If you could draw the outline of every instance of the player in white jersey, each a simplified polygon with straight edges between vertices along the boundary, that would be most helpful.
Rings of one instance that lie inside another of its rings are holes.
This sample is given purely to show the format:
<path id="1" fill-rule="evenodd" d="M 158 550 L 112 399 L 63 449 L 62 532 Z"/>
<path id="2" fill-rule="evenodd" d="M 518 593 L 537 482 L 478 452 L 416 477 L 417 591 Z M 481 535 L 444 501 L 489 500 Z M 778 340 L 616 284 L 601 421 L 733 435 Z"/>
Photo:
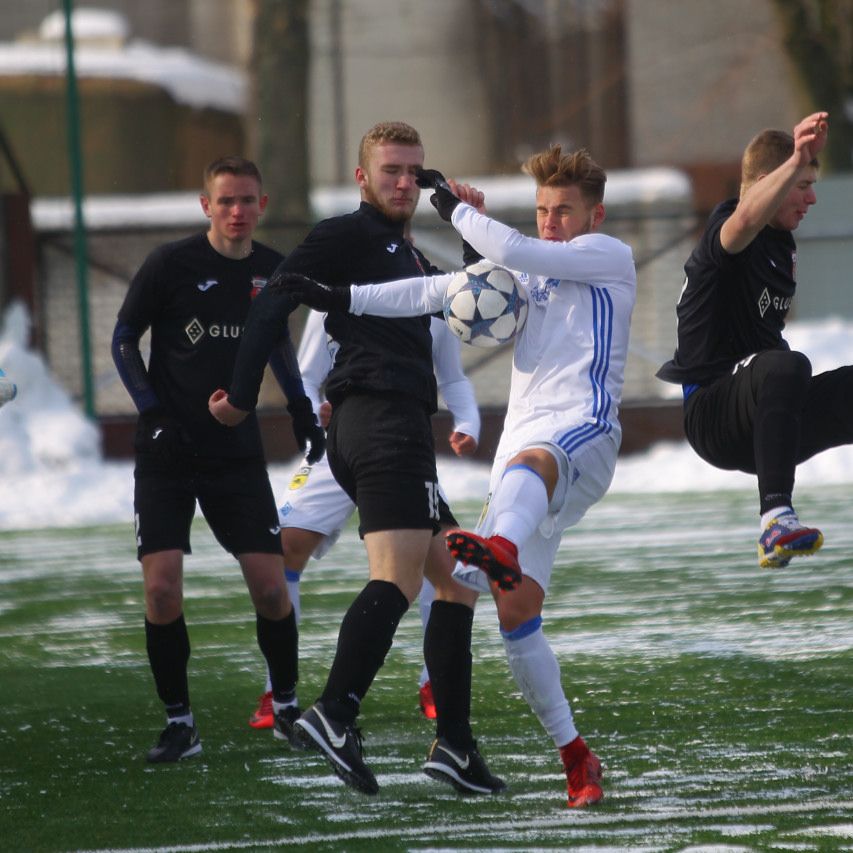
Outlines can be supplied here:
<path id="1" fill-rule="evenodd" d="M 318 462 L 301 466 L 292 479 L 279 512 L 287 584 L 298 622 L 300 615 L 299 579 L 310 558 L 321 559 L 338 539 L 341 531 L 355 511 L 355 505 L 336 481 L 325 457 Z M 453 431 L 449 437 L 449 443 L 456 454 L 460 456 L 472 455 L 477 447 L 480 430 L 480 417 L 472 386 L 462 370 L 459 343 L 442 320 L 433 318 L 430 329 L 433 341 L 432 354 L 438 389 L 453 417 Z M 311 311 L 299 342 L 298 360 L 305 390 L 323 427 L 328 423 L 331 407 L 322 397 L 322 387 L 333 364 L 336 345 L 324 329 L 324 314 Z M 272 728 L 274 724 L 271 686 L 268 675 L 264 693 L 260 697 L 258 707 L 248 720 L 252 728 Z M 419 704 L 426 718 L 435 719 L 436 711 L 427 669 L 424 664 L 419 678 Z M 425 578 L 419 596 L 419 609 L 422 623 L 425 629 L 434 595 L 433 585 Z M 447 562 L 451 557 L 444 545 L 443 534 L 433 538 L 427 560 Z M 274 734 L 280 739 L 291 739 L 276 727 Z M 445 523 L 443 533 L 453 526 Z"/>
<path id="2" fill-rule="evenodd" d="M 523 695 L 559 750 L 567 780 L 569 807 L 585 806 L 601 800 L 601 763 L 578 734 L 560 679 L 559 664 L 542 630 L 542 609 L 561 535 L 604 495 L 611 481 L 622 434 L 618 418 L 631 317 L 636 293 L 636 274 L 630 246 L 597 231 L 605 216 L 603 198 L 606 175 L 584 150 L 566 154 L 557 145 L 528 159 L 523 169 L 536 180 L 537 240 L 484 215 L 482 193 L 466 185 L 449 185 L 439 173 L 429 169 L 419 174 L 419 185 L 434 187 L 432 201 L 441 215 L 485 258 L 515 270 L 529 299 L 528 319 L 515 340 L 508 410 L 493 468 L 487 505 L 476 532 L 452 531 L 446 541 L 459 562 L 456 578 L 493 593 L 510 668 Z M 417 315 L 441 310 L 451 277 L 446 275 L 350 288 L 345 301 L 350 312 L 392 316 Z M 291 294 L 312 307 L 344 307 L 340 291 L 331 294 L 316 283 L 304 280 L 287 284 Z"/>

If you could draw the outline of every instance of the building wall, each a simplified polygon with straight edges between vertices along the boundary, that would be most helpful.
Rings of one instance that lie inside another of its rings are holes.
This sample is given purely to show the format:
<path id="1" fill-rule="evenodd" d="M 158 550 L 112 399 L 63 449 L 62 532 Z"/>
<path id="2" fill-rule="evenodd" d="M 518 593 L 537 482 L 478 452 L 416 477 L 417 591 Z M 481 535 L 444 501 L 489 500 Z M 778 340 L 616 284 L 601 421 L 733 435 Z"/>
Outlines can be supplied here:
<path id="1" fill-rule="evenodd" d="M 476 174 L 483 170 L 483 150 L 488 148 L 482 106 L 485 98 L 482 75 L 478 73 L 476 54 L 465 46 L 473 27 L 470 3 L 453 0 L 397 0 L 392 4 L 340 2 L 336 0 L 316 0 L 311 5 L 312 55 L 310 77 L 312 179 L 319 184 L 352 181 L 359 141 L 366 130 L 381 120 L 403 120 L 420 129 L 428 159 L 441 160 L 444 168 L 456 174 Z"/>
<path id="2" fill-rule="evenodd" d="M 679 167 L 738 162 L 744 146 L 755 133 L 766 127 L 790 128 L 810 110 L 782 47 L 782 34 L 771 0 L 719 0 L 710 4 L 704 0 L 625 0 L 627 40 L 626 72 L 629 83 L 629 116 L 633 145 L 633 165 L 639 167 L 664 164 Z"/>

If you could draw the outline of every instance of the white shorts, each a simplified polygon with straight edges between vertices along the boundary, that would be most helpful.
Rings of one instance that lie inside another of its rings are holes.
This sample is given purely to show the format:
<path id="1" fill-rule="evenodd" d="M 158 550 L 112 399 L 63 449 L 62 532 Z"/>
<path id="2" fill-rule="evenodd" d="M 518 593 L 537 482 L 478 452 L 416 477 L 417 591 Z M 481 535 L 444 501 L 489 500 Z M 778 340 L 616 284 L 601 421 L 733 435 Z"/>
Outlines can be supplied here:
<path id="1" fill-rule="evenodd" d="M 610 436 L 601 436 L 585 444 L 570 457 L 558 446 L 549 442 L 537 441 L 496 458 L 492 468 L 488 495 L 475 532 L 484 537 L 492 536 L 495 520 L 491 505 L 491 498 L 500 484 L 507 463 L 523 449 L 537 447 L 545 449 L 552 453 L 558 462 L 559 478 L 545 519 L 519 551 L 519 561 L 523 574 L 535 580 L 547 594 L 554 563 L 563 532 L 578 523 L 588 510 L 605 495 L 613 476 L 618 448 Z M 487 576 L 477 568 L 457 563 L 453 573 L 455 578 L 465 586 L 485 592 L 490 592 Z"/>
<path id="2" fill-rule="evenodd" d="M 324 456 L 318 463 L 301 466 L 291 480 L 283 503 L 278 509 L 279 521 L 282 528 L 298 528 L 323 534 L 323 538 L 311 556 L 320 560 L 338 539 L 341 531 L 355 510 L 354 504 L 335 479 Z"/>

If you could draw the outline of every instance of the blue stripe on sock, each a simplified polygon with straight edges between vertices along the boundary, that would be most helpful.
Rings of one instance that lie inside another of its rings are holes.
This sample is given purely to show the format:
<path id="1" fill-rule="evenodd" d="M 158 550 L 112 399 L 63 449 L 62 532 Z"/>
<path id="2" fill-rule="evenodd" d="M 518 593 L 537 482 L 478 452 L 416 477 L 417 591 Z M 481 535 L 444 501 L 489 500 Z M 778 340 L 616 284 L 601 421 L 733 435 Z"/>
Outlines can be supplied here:
<path id="1" fill-rule="evenodd" d="M 520 640 L 536 632 L 542 626 L 542 618 L 540 614 L 523 623 L 515 629 L 508 632 L 501 629 L 500 633 L 506 639 L 511 641 L 516 640 Z"/>
<path id="2" fill-rule="evenodd" d="M 291 582 L 299 582 L 301 577 L 301 572 L 285 568 L 285 575 L 286 581 Z"/>

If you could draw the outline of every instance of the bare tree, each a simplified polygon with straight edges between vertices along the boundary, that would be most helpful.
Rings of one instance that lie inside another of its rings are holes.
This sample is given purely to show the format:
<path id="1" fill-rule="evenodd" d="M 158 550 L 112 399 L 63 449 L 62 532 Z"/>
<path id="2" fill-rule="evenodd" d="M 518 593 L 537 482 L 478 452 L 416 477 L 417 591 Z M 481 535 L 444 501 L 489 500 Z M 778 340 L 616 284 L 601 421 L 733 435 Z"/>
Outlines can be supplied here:
<path id="1" fill-rule="evenodd" d="M 829 170 L 846 171 L 853 169 L 853 0 L 775 0 L 775 4 L 783 24 L 785 37 L 785 48 L 797 69 L 814 108 L 827 110 L 830 114 L 831 129 L 823 160 Z"/>
<path id="2" fill-rule="evenodd" d="M 252 60 L 253 94 L 247 129 L 250 146 L 264 176 L 265 188 L 271 198 L 264 219 L 265 231 L 305 227 L 309 217 L 308 75 L 310 53 L 308 23 L 309 0 L 255 0 L 254 47 Z"/>

